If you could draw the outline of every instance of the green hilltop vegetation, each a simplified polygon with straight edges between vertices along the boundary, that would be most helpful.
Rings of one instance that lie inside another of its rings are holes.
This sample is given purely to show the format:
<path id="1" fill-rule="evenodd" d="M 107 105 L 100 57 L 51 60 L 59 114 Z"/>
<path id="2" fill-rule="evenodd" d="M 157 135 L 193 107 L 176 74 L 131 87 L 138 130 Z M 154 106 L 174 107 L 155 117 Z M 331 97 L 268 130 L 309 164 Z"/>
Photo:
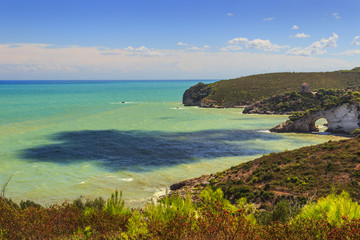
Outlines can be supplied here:
<path id="1" fill-rule="evenodd" d="M 121 192 L 116 191 L 106 202 L 100 198 L 84 202 L 80 199 L 58 205 L 44 207 L 31 201 L 23 201 L 18 205 L 5 197 L 6 182 L 1 192 L 0 203 L 0 239 L 7 239 L 186 239 L 319 239 L 360 239 L 360 207 L 358 203 L 360 199 L 360 143 L 358 137 L 306 147 L 295 150 L 269 154 L 250 162 L 244 163 L 222 172 L 186 181 L 182 187 L 161 199 L 157 203 L 151 202 L 141 209 L 128 209 L 123 201 Z"/>
<path id="2" fill-rule="evenodd" d="M 238 107 L 244 105 L 248 105 L 256 101 L 276 95 L 280 95 L 291 91 L 300 92 L 302 83 L 310 83 L 311 89 L 315 91 L 322 88 L 327 89 L 347 89 L 358 90 L 360 86 L 360 66 L 351 70 L 343 70 L 331 72 L 309 72 L 300 73 L 294 72 L 272 73 L 254 75 L 237 78 L 236 79 L 224 80 L 209 84 L 204 84 L 201 90 L 192 88 L 189 89 L 191 97 L 196 98 L 201 98 L 201 106 L 206 107 Z M 187 106 L 192 104 L 187 104 L 183 101 Z"/>
<path id="3" fill-rule="evenodd" d="M 360 92 L 341 89 L 319 89 L 316 93 L 308 92 L 288 92 L 282 95 L 275 96 L 261 100 L 244 109 L 243 113 L 272 114 L 294 114 L 289 118 L 293 121 L 297 119 L 304 114 L 321 110 L 327 110 L 334 107 L 339 106 L 345 103 L 360 103 Z"/>

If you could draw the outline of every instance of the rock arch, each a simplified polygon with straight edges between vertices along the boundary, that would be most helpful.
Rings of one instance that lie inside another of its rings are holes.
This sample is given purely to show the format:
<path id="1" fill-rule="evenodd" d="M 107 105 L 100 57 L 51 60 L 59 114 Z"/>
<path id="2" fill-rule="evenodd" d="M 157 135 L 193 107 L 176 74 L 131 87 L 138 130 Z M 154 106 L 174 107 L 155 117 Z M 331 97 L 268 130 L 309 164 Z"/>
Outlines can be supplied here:
<path id="1" fill-rule="evenodd" d="M 320 119 L 325 119 L 328 123 L 329 125 L 329 121 L 328 119 L 325 115 L 319 114 L 317 114 L 317 115 L 311 118 L 309 122 L 309 130 L 312 132 L 318 132 L 319 130 L 318 125 L 316 125 L 316 122 Z"/>
<path id="2" fill-rule="evenodd" d="M 319 132 L 325 130 L 325 132 L 327 132 L 328 126 L 328 120 L 324 117 L 320 117 L 322 118 L 314 119 L 315 122 L 314 123 L 315 127 L 317 127 Z M 325 127 L 326 125 L 326 129 L 324 129 Z M 322 124 L 324 125 L 321 125 Z"/>
<path id="3" fill-rule="evenodd" d="M 309 115 L 311 116 L 303 117 L 293 122 L 287 121 L 269 130 L 272 132 L 314 132 L 319 131 L 315 124 L 317 120 L 321 118 L 325 118 L 328 123 L 328 127 L 327 131 L 333 133 L 350 133 L 359 127 L 359 106 L 356 104 L 345 104 L 326 110 L 322 110 L 314 112 Z"/>

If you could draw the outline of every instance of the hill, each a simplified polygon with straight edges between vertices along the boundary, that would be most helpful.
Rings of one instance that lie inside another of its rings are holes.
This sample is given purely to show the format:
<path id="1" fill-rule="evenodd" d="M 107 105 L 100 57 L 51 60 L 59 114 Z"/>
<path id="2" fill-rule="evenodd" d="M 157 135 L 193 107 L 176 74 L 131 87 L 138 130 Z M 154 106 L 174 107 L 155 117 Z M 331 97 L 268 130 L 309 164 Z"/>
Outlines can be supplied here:
<path id="1" fill-rule="evenodd" d="M 337 192 L 344 190 L 348 191 L 355 201 L 360 201 L 360 143 L 358 138 L 352 138 L 334 142 L 330 141 L 319 145 L 305 147 L 295 150 L 269 154 L 249 162 L 238 165 L 222 172 L 188 180 L 172 185 L 170 189 L 183 195 L 187 191 L 191 191 L 195 196 L 208 185 L 213 189 L 221 188 L 227 199 L 234 203 L 239 199 L 243 197 L 247 198 L 249 202 L 255 203 L 259 208 L 271 209 L 278 202 L 283 199 L 290 199 L 302 201 L 310 198 L 315 199 L 326 196 L 334 191 Z"/>
<path id="2" fill-rule="evenodd" d="M 188 106 L 217 107 L 237 107 L 250 104 L 256 101 L 276 95 L 280 95 L 285 93 L 293 91 L 297 92 L 301 90 L 301 84 L 305 82 L 310 84 L 312 90 L 317 90 L 322 88 L 327 89 L 349 89 L 358 90 L 360 87 L 360 72 L 358 67 L 351 70 L 343 70 L 331 72 L 320 72 L 298 73 L 294 72 L 272 73 L 247 76 L 228 80 L 223 80 L 209 84 L 198 84 L 185 91 L 183 98 L 183 103 Z"/>

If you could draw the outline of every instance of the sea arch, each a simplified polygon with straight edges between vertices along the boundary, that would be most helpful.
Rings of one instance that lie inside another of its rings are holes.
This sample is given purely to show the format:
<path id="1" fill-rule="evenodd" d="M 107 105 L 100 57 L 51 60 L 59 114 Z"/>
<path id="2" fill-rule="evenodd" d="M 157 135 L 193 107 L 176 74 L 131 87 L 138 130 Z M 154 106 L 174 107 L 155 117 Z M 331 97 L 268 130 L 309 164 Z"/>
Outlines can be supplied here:
<path id="1" fill-rule="evenodd" d="M 359 106 L 356 104 L 342 104 L 342 105 L 326 110 L 321 110 L 314 112 L 310 113 L 310 115 L 301 118 L 292 122 L 287 121 L 269 130 L 275 132 L 310 132 L 319 131 L 315 124 L 317 120 L 321 118 L 325 118 L 328 123 L 328 127 L 327 131 L 333 133 L 350 133 L 359 127 Z"/>
<path id="2" fill-rule="evenodd" d="M 319 118 L 315 120 L 315 124 L 314 122 L 316 128 L 318 128 L 318 131 L 321 132 L 326 132 L 328 128 L 328 120 L 326 118 L 322 117 L 323 118 Z"/>

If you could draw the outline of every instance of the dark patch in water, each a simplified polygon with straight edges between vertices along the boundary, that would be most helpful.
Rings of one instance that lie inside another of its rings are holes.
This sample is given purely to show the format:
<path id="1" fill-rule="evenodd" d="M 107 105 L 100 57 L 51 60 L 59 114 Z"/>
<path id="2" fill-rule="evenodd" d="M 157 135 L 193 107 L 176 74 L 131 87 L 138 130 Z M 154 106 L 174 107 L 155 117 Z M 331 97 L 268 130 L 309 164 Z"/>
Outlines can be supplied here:
<path id="1" fill-rule="evenodd" d="M 173 119 L 176 117 L 160 117 L 156 119 L 162 120 L 166 120 Z"/>
<path id="2" fill-rule="evenodd" d="M 245 121 L 254 120 L 258 120 L 258 118 L 232 118 L 229 120 L 240 121 Z"/>
<path id="3" fill-rule="evenodd" d="M 255 139 L 270 140 L 281 139 L 280 135 L 271 134 L 252 131 L 230 130 L 213 130 L 193 132 L 178 133 L 135 131 L 99 130 L 88 130 L 84 131 L 62 132 L 51 136 L 51 140 L 62 141 L 59 143 L 51 144 L 22 150 L 21 157 L 27 160 L 32 161 L 54 162 L 60 164 L 67 164 L 84 161 L 97 161 L 101 166 L 113 171 L 123 170 L 127 171 L 140 172 L 148 171 L 166 166 L 171 166 L 186 163 L 195 162 L 203 158 L 209 159 L 222 157 L 243 156 L 248 156 L 271 152 L 267 149 L 261 149 L 250 145 L 244 141 Z"/>

